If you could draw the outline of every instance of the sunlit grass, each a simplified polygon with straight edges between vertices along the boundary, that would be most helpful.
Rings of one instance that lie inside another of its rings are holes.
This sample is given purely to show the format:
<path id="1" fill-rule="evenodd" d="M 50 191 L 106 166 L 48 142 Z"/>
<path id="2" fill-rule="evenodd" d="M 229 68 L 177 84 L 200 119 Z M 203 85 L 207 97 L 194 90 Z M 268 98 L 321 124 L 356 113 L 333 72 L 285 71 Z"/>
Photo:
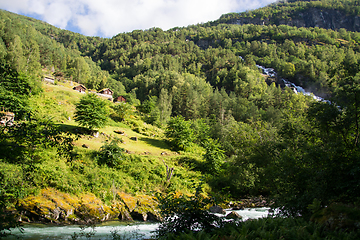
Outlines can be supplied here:
<path id="1" fill-rule="evenodd" d="M 150 133 L 146 135 L 141 134 L 132 130 L 131 127 L 121 122 L 119 123 L 109 119 L 107 126 L 99 129 L 99 137 L 94 137 L 90 135 L 83 135 L 73 144 L 80 148 L 86 145 L 89 150 L 99 150 L 102 145 L 108 140 L 119 138 L 124 141 L 119 145 L 130 153 L 134 154 L 158 156 L 170 156 L 175 154 L 165 142 L 164 139 L 153 136 Z M 83 94 L 73 90 L 72 88 L 75 84 L 71 85 L 68 83 L 60 83 L 57 85 L 43 84 L 44 89 L 43 94 L 34 98 L 34 104 L 37 103 L 37 110 L 41 116 L 53 119 L 58 124 L 64 128 L 72 132 L 77 132 L 75 129 L 82 130 L 74 120 L 75 104 L 80 101 Z M 140 120 L 135 120 L 146 130 L 147 128 L 158 132 L 163 130 L 157 129 L 150 129 L 154 127 L 147 125 Z M 123 131 L 125 134 L 119 134 L 114 131 Z M 132 138 L 136 138 L 138 140 L 133 140 Z"/>

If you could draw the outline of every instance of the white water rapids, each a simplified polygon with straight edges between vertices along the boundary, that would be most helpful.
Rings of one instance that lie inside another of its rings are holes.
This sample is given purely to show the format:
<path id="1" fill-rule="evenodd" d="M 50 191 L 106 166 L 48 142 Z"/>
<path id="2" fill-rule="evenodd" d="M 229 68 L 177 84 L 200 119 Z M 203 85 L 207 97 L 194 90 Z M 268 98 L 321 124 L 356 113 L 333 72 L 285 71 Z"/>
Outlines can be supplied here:
<path id="1" fill-rule="evenodd" d="M 313 94 L 313 93 L 305 91 L 305 89 L 299 86 L 298 86 L 291 82 L 283 78 L 280 79 L 284 82 L 285 86 L 289 87 L 293 89 L 295 93 L 301 93 L 308 96 L 312 96 L 315 100 L 320 101 L 327 101 L 322 98 Z M 263 66 L 259 65 L 255 65 L 260 69 L 261 69 L 264 74 L 270 76 L 268 77 L 277 78 L 277 72 L 272 68 L 267 68 Z M 245 60 L 242 56 L 239 56 L 244 62 Z"/>
<path id="2" fill-rule="evenodd" d="M 90 239 L 103 240 L 113 239 L 110 232 L 117 231 L 117 234 L 123 237 L 119 239 L 124 239 L 128 240 L 133 239 L 148 239 L 154 236 L 152 232 L 156 230 L 159 225 L 158 223 L 142 223 L 138 222 L 132 223 L 127 223 L 116 221 L 110 221 L 95 226 L 95 234 Z M 80 227 L 76 225 L 61 226 L 40 224 L 27 224 L 23 226 L 25 232 L 21 233 L 16 229 L 11 232 L 15 235 L 5 238 L 8 239 L 43 240 L 65 240 L 72 239 L 72 235 L 80 233 Z M 238 213 L 242 216 L 242 220 L 255 219 L 266 217 L 269 212 L 269 208 L 251 208 L 241 210 L 234 211 Z M 84 232 L 90 232 L 92 228 L 88 228 Z M 230 213 L 233 210 L 226 210 L 226 214 Z M 77 239 L 88 239 L 85 237 L 80 237 Z M 219 216 L 224 216 L 226 215 L 215 214 Z"/>
<path id="3" fill-rule="evenodd" d="M 280 79 L 284 82 L 285 86 L 289 87 L 293 89 L 295 93 L 301 93 L 305 95 L 312 96 L 315 100 L 319 101 L 323 101 L 324 99 L 313 94 L 313 93 L 305 91 L 305 89 L 299 86 L 298 86 L 291 82 L 283 78 Z M 258 65 L 256 65 L 258 68 L 262 70 L 264 74 L 270 76 L 268 77 L 272 77 L 276 78 L 277 76 L 277 74 L 273 68 L 266 68 L 262 66 Z"/>

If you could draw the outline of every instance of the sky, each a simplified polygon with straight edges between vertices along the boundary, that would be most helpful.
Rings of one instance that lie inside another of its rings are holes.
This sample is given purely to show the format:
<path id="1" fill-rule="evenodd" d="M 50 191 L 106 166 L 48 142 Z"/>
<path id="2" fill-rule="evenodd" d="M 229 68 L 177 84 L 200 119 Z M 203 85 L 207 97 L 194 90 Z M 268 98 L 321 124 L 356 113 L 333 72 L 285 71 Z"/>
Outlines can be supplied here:
<path id="1" fill-rule="evenodd" d="M 194 24 L 203 23 L 219 19 L 222 14 L 233 12 L 242 12 L 259 8 L 274 2 L 274 0 L 0 0 L 0 8 L 15 13 L 35 18 L 46 22 L 57 27 L 90 36 L 111 37 L 124 32 L 130 32 L 134 30 L 143 30 L 156 27 L 166 30 L 175 27 L 185 27 Z"/>

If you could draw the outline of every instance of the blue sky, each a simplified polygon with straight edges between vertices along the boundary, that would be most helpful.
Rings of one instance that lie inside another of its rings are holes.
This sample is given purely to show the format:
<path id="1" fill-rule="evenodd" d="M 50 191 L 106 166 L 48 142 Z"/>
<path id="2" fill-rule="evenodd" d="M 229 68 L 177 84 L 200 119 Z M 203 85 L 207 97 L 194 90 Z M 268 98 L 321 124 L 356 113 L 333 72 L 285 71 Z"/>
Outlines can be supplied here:
<path id="1" fill-rule="evenodd" d="M 138 29 L 148 29 L 154 27 L 159 27 L 165 30 L 175 27 L 181 27 L 216 20 L 223 14 L 233 12 L 241 12 L 254 9 L 265 6 L 275 1 L 273 0 L 0 0 L 0 8 L 12 12 L 36 18 L 42 20 L 60 28 L 80 33 L 89 36 L 111 37 L 119 33 L 128 32 Z"/>

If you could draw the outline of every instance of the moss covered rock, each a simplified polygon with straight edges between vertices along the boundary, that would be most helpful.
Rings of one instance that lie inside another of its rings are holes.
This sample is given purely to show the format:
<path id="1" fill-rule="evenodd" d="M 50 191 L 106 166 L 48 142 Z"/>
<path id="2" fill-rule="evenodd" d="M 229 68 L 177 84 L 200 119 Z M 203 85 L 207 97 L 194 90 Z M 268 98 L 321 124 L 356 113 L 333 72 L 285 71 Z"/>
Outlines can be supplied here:
<path id="1" fill-rule="evenodd" d="M 39 195 L 35 196 L 30 196 L 26 198 L 19 201 L 19 208 L 21 211 L 21 219 L 26 221 L 45 222 L 54 222 L 67 221 L 69 216 L 73 214 L 77 206 L 79 206 L 79 200 L 77 197 L 73 197 L 68 194 L 62 193 L 58 191 L 51 189 L 42 189 Z"/>
<path id="2" fill-rule="evenodd" d="M 130 214 L 125 205 L 123 202 L 114 202 L 111 207 L 113 210 L 113 211 L 118 213 L 118 219 L 124 221 L 133 221 L 133 219 Z"/>
<path id="3" fill-rule="evenodd" d="M 137 207 L 132 213 L 133 218 L 137 220 L 148 221 L 160 221 L 160 215 L 157 209 L 158 204 L 154 197 L 146 195 L 140 195 L 138 196 L 137 197 Z"/>
<path id="4" fill-rule="evenodd" d="M 84 221 L 88 223 L 95 222 L 100 222 L 105 221 L 111 219 L 111 215 L 112 216 L 116 215 L 112 209 L 104 204 L 103 202 L 94 195 L 92 194 L 81 195 L 80 206 L 76 210 L 76 215 L 79 216 Z"/>
<path id="5" fill-rule="evenodd" d="M 128 208 L 129 212 L 131 212 L 136 208 L 137 204 L 137 199 L 131 195 L 123 192 L 118 192 L 118 195 L 120 199 L 124 204 L 125 202 L 126 207 Z"/>
<path id="6" fill-rule="evenodd" d="M 101 222 L 109 220 L 120 219 L 118 220 L 131 221 L 136 220 L 145 221 L 149 220 L 154 221 L 158 221 L 160 216 L 157 210 L 157 203 L 154 197 L 145 195 L 133 196 L 129 194 L 121 192 L 117 192 L 118 198 L 113 201 L 110 206 L 105 204 L 97 197 L 93 194 L 89 193 L 79 196 L 75 196 L 60 192 L 54 189 L 49 188 L 41 190 L 39 194 L 35 196 L 30 196 L 19 201 L 20 217 L 20 221 L 37 222 L 70 223 L 77 223 L 81 224 Z"/>

